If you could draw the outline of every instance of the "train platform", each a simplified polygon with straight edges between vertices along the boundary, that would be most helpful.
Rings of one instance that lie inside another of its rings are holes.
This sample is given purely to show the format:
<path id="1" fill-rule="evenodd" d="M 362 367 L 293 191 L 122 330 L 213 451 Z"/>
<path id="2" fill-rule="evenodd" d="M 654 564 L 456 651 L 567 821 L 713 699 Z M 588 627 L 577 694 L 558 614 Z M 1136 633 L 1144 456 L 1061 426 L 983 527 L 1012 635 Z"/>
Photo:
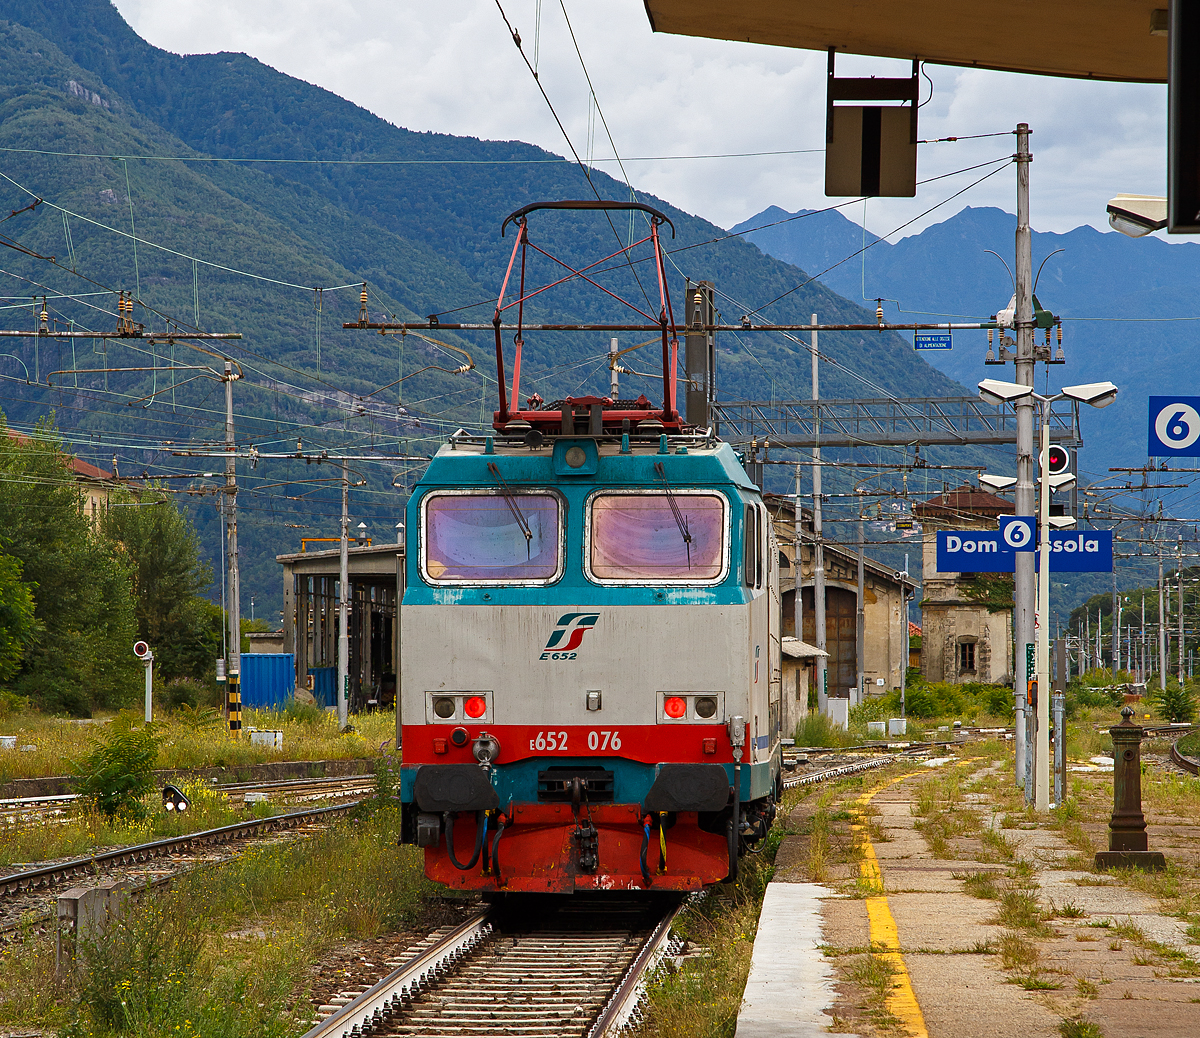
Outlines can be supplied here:
<path id="1" fill-rule="evenodd" d="M 786 836 L 777 856 L 775 878 L 766 891 L 736 1038 L 814 1038 L 818 1035 L 906 1034 L 921 1038 L 1061 1038 L 1063 1021 L 1071 1021 L 1081 1036 L 1168 1038 L 1200 1034 L 1200 944 L 1200 928 L 1164 911 L 1166 896 L 1179 911 L 1177 886 L 1200 881 L 1200 821 L 1188 810 L 1148 815 L 1152 848 L 1164 850 L 1173 869 L 1164 876 L 1123 877 L 1092 871 L 1086 845 L 1101 846 L 1099 827 L 1059 821 L 1058 828 L 1003 816 L 992 792 L 1008 775 L 1002 763 L 962 760 L 936 770 L 939 780 L 956 772 L 963 778 L 946 811 L 929 811 L 930 769 L 918 767 L 905 776 L 864 783 L 865 792 L 850 802 L 841 862 L 830 861 L 823 883 L 813 883 L 812 836 Z M 811 830 L 811 806 L 802 805 L 789 817 L 793 829 Z M 967 824 L 955 835 L 955 817 L 981 820 L 973 834 Z"/>

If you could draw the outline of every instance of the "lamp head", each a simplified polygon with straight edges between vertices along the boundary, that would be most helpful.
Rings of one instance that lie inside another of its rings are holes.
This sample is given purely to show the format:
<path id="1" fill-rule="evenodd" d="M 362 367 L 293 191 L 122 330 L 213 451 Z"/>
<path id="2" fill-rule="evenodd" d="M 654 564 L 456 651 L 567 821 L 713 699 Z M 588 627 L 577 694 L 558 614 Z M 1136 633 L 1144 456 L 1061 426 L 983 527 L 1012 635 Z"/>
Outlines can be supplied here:
<path id="1" fill-rule="evenodd" d="M 1017 481 L 1015 477 L 1003 476 L 981 473 L 979 477 L 979 483 L 982 485 L 997 491 L 1008 489 L 1014 486 Z"/>
<path id="2" fill-rule="evenodd" d="M 1061 391 L 1063 395 L 1098 408 L 1106 407 L 1115 400 L 1118 392 L 1118 387 L 1110 381 L 1064 387 Z"/>
<path id="3" fill-rule="evenodd" d="M 1075 475 L 1072 473 L 1061 473 L 1048 475 L 1050 486 L 1053 491 L 1067 490 L 1071 489 L 1075 482 Z"/>
<path id="4" fill-rule="evenodd" d="M 1046 519 L 1053 528 L 1060 529 L 1070 527 L 1075 525 L 1077 521 L 1075 517 L 1071 516 L 1050 516 Z"/>
<path id="5" fill-rule="evenodd" d="M 1167 199 L 1163 197 L 1123 194 L 1110 200 L 1107 205 L 1110 227 L 1130 237 L 1139 237 L 1147 235 L 1166 226 L 1167 222 Z"/>
<path id="6" fill-rule="evenodd" d="M 1033 393 L 1032 387 L 1010 382 L 992 379 L 983 379 L 978 385 L 981 399 L 990 404 L 998 405 L 1020 399 Z"/>

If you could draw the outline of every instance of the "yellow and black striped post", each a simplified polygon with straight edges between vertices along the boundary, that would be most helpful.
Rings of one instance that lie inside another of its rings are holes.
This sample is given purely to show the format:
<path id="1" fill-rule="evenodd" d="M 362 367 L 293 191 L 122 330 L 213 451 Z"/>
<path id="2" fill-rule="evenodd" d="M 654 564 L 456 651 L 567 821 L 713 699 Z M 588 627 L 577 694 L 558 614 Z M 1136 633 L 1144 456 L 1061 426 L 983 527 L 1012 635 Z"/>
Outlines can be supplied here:
<path id="1" fill-rule="evenodd" d="M 228 676 L 227 700 L 228 706 L 229 729 L 234 738 L 240 738 L 242 724 L 241 719 L 241 706 L 240 675 L 235 672 Z"/>

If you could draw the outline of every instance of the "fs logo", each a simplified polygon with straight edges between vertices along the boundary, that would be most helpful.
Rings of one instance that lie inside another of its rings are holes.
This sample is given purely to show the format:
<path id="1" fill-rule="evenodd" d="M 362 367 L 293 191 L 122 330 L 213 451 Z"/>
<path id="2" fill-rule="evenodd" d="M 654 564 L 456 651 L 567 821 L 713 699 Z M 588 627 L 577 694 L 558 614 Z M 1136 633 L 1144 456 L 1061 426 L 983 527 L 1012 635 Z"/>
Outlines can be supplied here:
<path id="1" fill-rule="evenodd" d="M 576 655 L 575 651 L 580 645 L 586 632 L 592 629 L 600 618 L 596 613 L 572 613 L 563 615 L 557 622 L 556 627 L 551 633 L 540 659 L 574 659 Z"/>

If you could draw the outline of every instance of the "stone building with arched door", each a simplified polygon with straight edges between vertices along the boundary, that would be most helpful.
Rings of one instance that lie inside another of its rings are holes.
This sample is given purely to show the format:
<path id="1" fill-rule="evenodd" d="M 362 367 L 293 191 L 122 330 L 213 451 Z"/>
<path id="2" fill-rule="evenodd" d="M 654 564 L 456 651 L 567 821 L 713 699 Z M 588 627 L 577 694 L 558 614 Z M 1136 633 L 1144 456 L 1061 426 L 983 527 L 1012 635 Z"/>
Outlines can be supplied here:
<path id="1" fill-rule="evenodd" d="M 1011 684 L 1013 671 L 1012 622 L 1012 574 L 962 573 L 938 573 L 936 541 L 937 530 L 995 530 L 998 516 L 1013 513 L 1013 503 L 967 483 L 915 506 L 913 514 L 920 519 L 923 530 L 923 596 L 921 604 L 921 671 L 926 680 L 955 683 L 976 682 Z"/>

